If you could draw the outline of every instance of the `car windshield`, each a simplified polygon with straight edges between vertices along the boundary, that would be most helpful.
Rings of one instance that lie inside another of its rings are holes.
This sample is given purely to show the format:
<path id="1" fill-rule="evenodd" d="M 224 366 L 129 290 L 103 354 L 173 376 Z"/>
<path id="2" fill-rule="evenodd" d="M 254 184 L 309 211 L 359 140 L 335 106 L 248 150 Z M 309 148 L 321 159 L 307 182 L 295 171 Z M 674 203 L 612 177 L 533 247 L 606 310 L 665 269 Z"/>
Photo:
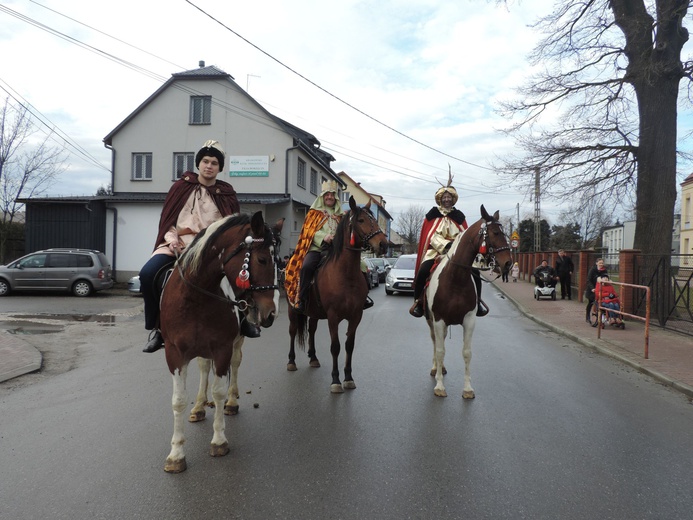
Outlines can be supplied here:
<path id="1" fill-rule="evenodd" d="M 394 269 L 406 269 L 411 270 L 415 269 L 416 261 L 416 257 L 407 257 L 401 256 L 403 257 L 398 258 L 394 266 Z"/>

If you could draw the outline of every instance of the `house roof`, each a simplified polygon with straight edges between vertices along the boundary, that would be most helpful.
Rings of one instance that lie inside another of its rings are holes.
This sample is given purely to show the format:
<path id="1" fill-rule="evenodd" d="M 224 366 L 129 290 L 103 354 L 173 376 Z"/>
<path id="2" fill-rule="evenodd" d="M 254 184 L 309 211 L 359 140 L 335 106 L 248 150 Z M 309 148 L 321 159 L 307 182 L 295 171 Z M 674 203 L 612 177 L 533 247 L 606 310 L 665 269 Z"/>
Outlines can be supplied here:
<path id="1" fill-rule="evenodd" d="M 693 173 L 691 173 L 681 184 L 681 186 L 687 185 L 691 183 L 693 183 Z"/>

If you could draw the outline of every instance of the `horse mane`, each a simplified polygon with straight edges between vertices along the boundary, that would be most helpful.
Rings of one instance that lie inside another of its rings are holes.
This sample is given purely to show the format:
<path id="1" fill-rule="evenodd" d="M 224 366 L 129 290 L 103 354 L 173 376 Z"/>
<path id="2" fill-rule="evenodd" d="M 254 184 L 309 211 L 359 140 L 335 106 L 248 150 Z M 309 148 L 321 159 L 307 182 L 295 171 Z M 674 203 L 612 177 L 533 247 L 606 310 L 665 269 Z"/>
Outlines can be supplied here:
<path id="1" fill-rule="evenodd" d="M 185 251 L 178 261 L 179 264 L 182 269 L 189 269 L 194 272 L 199 268 L 202 259 L 209 246 L 216 241 L 217 237 L 232 227 L 249 224 L 251 217 L 247 214 L 234 214 L 223 218 L 215 222 L 208 227 L 199 232 L 191 244 L 187 247 Z"/>

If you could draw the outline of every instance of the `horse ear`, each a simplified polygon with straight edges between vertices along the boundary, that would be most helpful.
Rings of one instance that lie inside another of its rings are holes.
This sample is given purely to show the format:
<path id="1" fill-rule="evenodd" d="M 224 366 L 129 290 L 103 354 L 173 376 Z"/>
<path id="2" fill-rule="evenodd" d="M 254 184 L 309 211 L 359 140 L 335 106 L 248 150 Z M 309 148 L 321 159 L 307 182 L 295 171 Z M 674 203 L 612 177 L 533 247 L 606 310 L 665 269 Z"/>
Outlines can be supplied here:
<path id="1" fill-rule="evenodd" d="M 486 210 L 483 204 L 482 204 L 480 208 L 480 212 L 483 219 L 487 222 L 491 221 L 491 217 L 490 216 Z"/>
<path id="2" fill-rule="evenodd" d="M 357 206 L 353 196 L 350 196 L 349 201 L 349 205 L 350 209 L 354 212 L 356 212 L 357 208 Z"/>
<path id="3" fill-rule="evenodd" d="M 365 209 L 370 210 L 371 203 L 371 199 L 369 198 L 368 202 L 364 207 Z"/>
<path id="4" fill-rule="evenodd" d="M 255 236 L 264 236 L 265 230 L 265 225 L 261 210 L 252 215 L 251 220 L 251 230 Z"/>
<path id="5" fill-rule="evenodd" d="M 283 225 L 285 221 L 285 220 L 284 216 L 276 221 L 274 228 L 275 231 L 279 232 L 283 229 Z"/>
<path id="6" fill-rule="evenodd" d="M 493 217 L 494 222 L 495 221 L 499 221 L 499 210 L 498 210 L 494 213 Z"/>

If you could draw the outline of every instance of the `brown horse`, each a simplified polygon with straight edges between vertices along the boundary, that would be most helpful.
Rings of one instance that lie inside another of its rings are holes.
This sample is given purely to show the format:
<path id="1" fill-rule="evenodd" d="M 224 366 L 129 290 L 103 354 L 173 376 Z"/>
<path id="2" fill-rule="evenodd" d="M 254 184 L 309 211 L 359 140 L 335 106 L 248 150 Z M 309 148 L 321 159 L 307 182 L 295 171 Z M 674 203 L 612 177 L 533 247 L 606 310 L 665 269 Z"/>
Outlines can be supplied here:
<path id="1" fill-rule="evenodd" d="M 270 327 L 275 319 L 278 297 L 275 264 L 274 235 L 264 221 L 260 211 L 251 216 L 241 214 L 225 217 L 201 232 L 178 261 L 164 290 L 161 301 L 161 330 L 165 345 L 166 360 L 173 379 L 173 397 L 174 431 L 171 443 L 171 451 L 166 460 L 165 471 L 177 473 L 186 470 L 184 447 L 184 412 L 187 405 L 186 380 L 188 363 L 197 356 L 212 360 L 215 375 L 212 388 L 212 395 L 215 403 L 214 432 L 211 444 L 211 456 L 222 456 L 228 453 L 223 407 L 228 381 L 224 384 L 221 379 L 228 378 L 234 347 L 234 341 L 239 335 L 239 326 L 236 316 L 236 307 L 246 311 L 247 319 L 264 327 Z M 234 296 L 233 285 L 241 289 Z"/>
<path id="2" fill-rule="evenodd" d="M 319 319 L 327 319 L 331 338 L 330 350 L 333 358 L 331 393 L 340 393 L 347 389 L 356 388 L 352 375 L 351 361 L 355 343 L 355 334 L 362 317 L 363 308 L 368 291 L 367 283 L 361 269 L 361 256 L 362 248 L 370 248 L 378 254 L 384 254 L 387 249 L 387 238 L 379 227 L 375 218 L 370 210 L 370 201 L 364 208 L 359 208 L 351 196 L 349 202 L 350 210 L 345 213 L 341 220 L 334 237 L 332 246 L 323 265 L 316 272 L 310 291 L 305 314 L 297 313 L 289 304 L 290 335 L 291 343 L 287 370 L 296 370 L 295 359 L 295 340 L 298 335 L 299 346 L 304 350 L 305 344 L 306 323 L 310 317 L 309 344 L 308 354 L 311 359 L 311 366 L 319 366 L 315 351 L 314 333 Z M 344 369 L 344 387 L 340 381 L 338 362 L 340 347 L 338 326 L 342 320 L 348 320 L 347 335 L 345 346 L 346 357 Z"/>
<path id="3" fill-rule="evenodd" d="M 467 229 L 454 240 L 448 252 L 440 257 L 440 261 L 434 269 L 425 292 L 426 308 L 426 316 L 434 349 L 432 374 L 436 377 L 435 395 L 443 397 L 447 396 L 443 383 L 445 347 L 445 339 L 449 326 L 461 324 L 464 330 L 463 337 L 463 356 L 465 363 L 463 398 L 470 399 L 475 397 L 470 378 L 471 347 L 472 337 L 475 325 L 478 295 L 472 276 L 472 269 L 480 263 L 500 275 L 503 267 L 509 268 L 512 264 L 512 257 L 505 234 L 499 221 L 499 211 L 490 217 L 482 204 L 480 209 L 482 218 Z"/>

